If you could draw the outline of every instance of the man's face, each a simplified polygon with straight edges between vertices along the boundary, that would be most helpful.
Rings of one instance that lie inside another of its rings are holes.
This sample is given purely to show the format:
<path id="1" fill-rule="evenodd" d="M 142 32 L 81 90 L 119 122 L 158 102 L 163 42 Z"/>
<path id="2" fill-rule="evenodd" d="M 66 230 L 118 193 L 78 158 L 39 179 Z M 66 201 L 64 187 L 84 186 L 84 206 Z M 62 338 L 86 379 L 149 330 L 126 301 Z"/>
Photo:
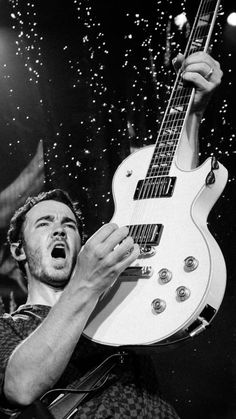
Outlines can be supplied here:
<path id="1" fill-rule="evenodd" d="M 75 216 L 69 207 L 63 203 L 52 200 L 47 200 L 37 204 L 27 213 L 23 228 L 23 245 L 27 260 L 26 259 L 31 276 L 40 281 L 55 287 L 64 287 L 69 280 L 75 265 L 77 256 L 81 247 L 81 239 L 78 230 Z"/>

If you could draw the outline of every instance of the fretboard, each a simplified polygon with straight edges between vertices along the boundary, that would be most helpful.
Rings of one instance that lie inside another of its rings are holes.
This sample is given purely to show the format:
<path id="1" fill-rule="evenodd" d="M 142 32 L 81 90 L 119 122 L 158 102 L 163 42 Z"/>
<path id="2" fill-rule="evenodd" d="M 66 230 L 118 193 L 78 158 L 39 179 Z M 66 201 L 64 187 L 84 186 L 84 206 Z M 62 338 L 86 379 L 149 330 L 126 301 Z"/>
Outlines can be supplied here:
<path id="1" fill-rule="evenodd" d="M 170 99 L 163 119 L 150 164 L 147 173 L 146 178 L 152 178 L 160 176 L 165 176 L 169 174 L 182 133 L 192 102 L 194 93 L 194 88 L 186 87 L 182 84 L 181 70 L 177 75 Z M 207 51 L 210 41 L 215 21 L 221 0 L 201 0 L 184 55 L 186 57 L 194 52 L 203 51 Z"/>

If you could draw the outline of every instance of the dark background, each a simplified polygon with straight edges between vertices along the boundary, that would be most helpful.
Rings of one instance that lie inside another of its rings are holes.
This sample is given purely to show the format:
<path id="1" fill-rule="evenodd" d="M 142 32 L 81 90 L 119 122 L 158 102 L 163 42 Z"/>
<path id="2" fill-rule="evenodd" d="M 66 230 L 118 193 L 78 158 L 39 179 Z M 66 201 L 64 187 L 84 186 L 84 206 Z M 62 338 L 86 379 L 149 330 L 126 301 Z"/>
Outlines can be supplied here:
<path id="1" fill-rule="evenodd" d="M 8 258 L 9 252 L 5 244 L 7 226 L 11 215 L 26 196 L 44 189 L 59 187 L 67 189 L 75 200 L 79 201 L 83 213 L 86 235 L 90 235 L 111 218 L 114 209 L 111 193 L 111 183 L 114 172 L 119 164 L 133 149 L 155 142 L 156 134 L 175 75 L 170 61 L 178 51 L 183 51 L 186 43 L 187 26 L 180 31 L 175 25 L 173 18 L 185 8 L 191 26 L 199 1 L 158 1 L 140 2 L 129 0 L 117 2 L 112 0 L 50 1 L 0 1 L 0 204 L 1 251 L 0 262 L 0 290 L 5 310 L 9 310 L 25 299 L 25 287 L 17 271 Z M 213 153 L 229 170 L 229 181 L 223 194 L 215 206 L 209 218 L 209 226 L 220 245 L 226 261 L 228 274 L 226 294 L 219 312 L 210 329 L 189 343 L 157 354 L 156 363 L 161 392 L 174 405 L 182 419 L 232 419 L 236 417 L 235 396 L 235 345 L 236 341 L 235 296 L 235 147 L 236 126 L 235 113 L 236 71 L 236 28 L 230 28 L 225 21 L 229 11 L 236 11 L 234 0 L 223 2 L 223 11 L 217 23 L 215 40 L 212 44 L 212 55 L 221 62 L 224 75 L 220 89 L 214 95 L 201 126 L 200 162 Z M 39 143 L 43 146 L 44 170 L 38 170 L 38 162 L 42 158 Z M 36 163 L 32 165 L 32 158 L 36 158 Z M 127 128 L 128 121 L 133 130 Z"/>

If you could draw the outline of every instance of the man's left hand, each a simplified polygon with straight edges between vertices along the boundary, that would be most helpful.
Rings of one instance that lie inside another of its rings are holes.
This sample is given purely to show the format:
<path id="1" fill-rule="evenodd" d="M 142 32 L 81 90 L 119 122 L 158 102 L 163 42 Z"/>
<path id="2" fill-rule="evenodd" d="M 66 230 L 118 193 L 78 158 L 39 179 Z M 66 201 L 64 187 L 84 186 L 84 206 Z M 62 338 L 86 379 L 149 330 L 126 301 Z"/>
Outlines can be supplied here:
<path id="1" fill-rule="evenodd" d="M 208 54 L 204 52 L 197 52 L 190 55 L 185 59 L 183 55 L 179 54 L 173 62 L 175 69 L 180 69 L 182 78 L 185 83 L 191 83 L 195 88 L 195 93 L 192 108 L 190 112 L 203 113 L 216 87 L 220 84 L 223 73 L 220 67 L 220 64 L 215 60 Z"/>

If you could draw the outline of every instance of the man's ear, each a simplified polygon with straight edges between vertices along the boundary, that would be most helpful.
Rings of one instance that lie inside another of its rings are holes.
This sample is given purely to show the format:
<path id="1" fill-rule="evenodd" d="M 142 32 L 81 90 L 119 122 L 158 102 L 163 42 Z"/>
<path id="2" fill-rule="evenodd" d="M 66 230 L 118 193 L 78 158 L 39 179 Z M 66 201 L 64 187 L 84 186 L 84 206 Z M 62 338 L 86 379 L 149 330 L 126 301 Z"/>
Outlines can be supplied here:
<path id="1" fill-rule="evenodd" d="M 21 242 L 15 242 L 17 243 L 12 243 L 10 247 L 11 253 L 15 260 L 16 259 L 19 263 L 19 261 L 23 261 L 26 260 L 26 257 L 24 249 Z"/>

